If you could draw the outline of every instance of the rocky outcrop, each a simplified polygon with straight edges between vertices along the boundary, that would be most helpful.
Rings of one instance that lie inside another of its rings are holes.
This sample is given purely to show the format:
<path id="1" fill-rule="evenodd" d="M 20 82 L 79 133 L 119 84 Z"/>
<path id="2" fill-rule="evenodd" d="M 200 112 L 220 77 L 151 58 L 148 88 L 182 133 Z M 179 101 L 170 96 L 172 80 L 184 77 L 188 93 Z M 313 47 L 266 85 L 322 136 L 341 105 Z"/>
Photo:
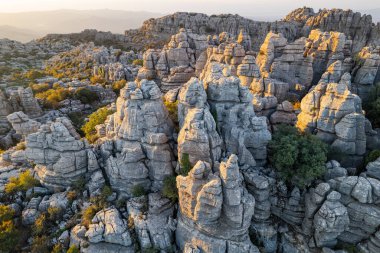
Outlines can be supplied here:
<path id="1" fill-rule="evenodd" d="M 137 235 L 140 246 L 144 249 L 149 249 L 153 248 L 163 250 L 168 250 L 173 249 L 174 239 L 174 233 L 176 225 L 175 219 L 173 217 L 174 209 L 173 202 L 163 197 L 158 193 L 151 193 L 147 196 L 130 199 L 127 203 L 128 212 L 130 219 L 133 219 L 134 230 Z"/>
<path id="2" fill-rule="evenodd" d="M 363 100 L 367 100 L 370 96 L 370 92 L 375 84 L 380 81 L 380 46 L 377 47 L 364 47 L 356 56 L 356 65 L 353 70 L 353 73 L 355 73 L 353 83 L 354 90 Z"/>
<path id="3" fill-rule="evenodd" d="M 201 161 L 198 162 L 190 172 L 188 176 L 177 176 L 177 186 L 179 193 L 179 212 L 178 223 L 176 233 L 176 241 L 181 250 L 188 252 L 196 251 L 215 252 L 259 252 L 256 246 L 253 245 L 247 236 L 247 232 L 254 210 L 255 202 L 254 198 L 245 188 L 242 184 L 242 176 L 239 171 L 238 160 L 235 155 L 231 155 L 228 160 L 220 164 L 219 173 L 213 173 L 209 164 Z"/>
<path id="4" fill-rule="evenodd" d="M 348 89 L 347 85 L 343 83 L 331 83 L 327 84 L 323 82 L 312 89 L 301 101 L 301 112 L 298 116 L 297 127 L 304 131 L 309 131 L 314 133 L 323 140 L 328 143 L 334 148 L 345 154 L 349 155 L 352 163 L 365 153 L 366 147 L 365 119 L 361 107 L 361 99 L 356 95 L 351 93 Z"/>
<path id="5" fill-rule="evenodd" d="M 18 99 L 18 100 L 23 112 L 29 116 L 29 117 L 34 118 L 38 117 L 42 115 L 42 110 L 34 96 L 32 91 L 31 88 L 25 88 L 25 89 L 20 87 L 17 91 Z"/>
<path id="6" fill-rule="evenodd" d="M 132 239 L 127 226 L 127 220 L 123 219 L 117 209 L 111 207 L 100 211 L 94 216 L 88 229 L 85 233 L 85 236 L 88 240 L 90 244 L 89 249 L 88 247 L 87 252 L 92 252 L 91 247 L 93 250 L 97 248 L 98 244 L 106 244 L 117 245 L 119 251 L 115 251 L 118 252 L 122 251 L 125 252 L 131 252 L 133 249 Z M 103 247 L 107 245 L 102 245 Z"/>
<path id="7" fill-rule="evenodd" d="M 254 109 L 252 103 L 252 96 L 247 87 L 242 85 L 238 77 L 231 75 L 231 66 L 222 64 L 215 62 L 210 62 L 204 70 L 201 76 L 207 94 L 208 102 L 210 106 L 210 110 L 215 116 L 215 120 L 218 126 L 218 130 L 222 139 L 226 154 L 236 154 L 239 158 L 239 163 L 242 165 L 254 166 L 257 162 L 261 164 L 266 162 L 266 146 L 271 138 L 271 135 L 267 128 L 266 117 L 259 117 L 255 116 Z"/>
<path id="8" fill-rule="evenodd" d="M 151 50 L 146 52 L 143 57 L 148 63 L 144 63 L 144 67 L 139 71 L 138 78 L 140 80 L 148 78 L 156 78 L 160 83 L 160 88 L 165 92 L 171 89 L 177 88 L 188 81 L 191 77 L 195 76 L 195 64 L 201 52 L 207 48 L 208 44 L 206 36 L 202 36 L 192 33 L 192 32 L 182 28 L 178 34 L 172 36 L 170 42 L 159 52 Z"/>
<path id="9" fill-rule="evenodd" d="M 98 163 L 95 155 L 86 141 L 80 139 L 70 121 L 66 118 L 59 118 L 55 121 L 41 126 L 38 132 L 30 134 L 26 138 L 26 154 L 27 158 L 36 164 L 35 169 L 36 175 L 42 184 L 49 188 L 56 189 L 64 189 L 80 179 L 85 178 L 89 178 L 91 174 L 99 169 Z M 97 182 L 100 189 L 104 183 L 103 177 Z"/>
<path id="10" fill-rule="evenodd" d="M 29 134 L 37 132 L 41 124 L 38 122 L 29 118 L 26 114 L 20 111 L 21 112 L 16 112 L 8 115 L 7 118 L 10 123 L 11 123 L 12 127 L 16 132 L 16 134 L 22 135 L 24 139 Z"/>
<path id="11" fill-rule="evenodd" d="M 117 190 L 122 196 L 131 196 L 132 189 L 137 185 L 141 185 L 147 190 L 157 191 L 161 189 L 164 178 L 173 174 L 174 161 L 174 157 L 170 143 L 172 139 L 173 129 L 172 123 L 168 116 L 168 112 L 163 103 L 160 90 L 154 81 L 143 80 L 137 83 L 130 82 L 120 91 L 120 95 L 116 103 L 116 112 L 108 118 L 105 126 L 106 130 L 106 135 L 100 148 L 101 153 L 107 175 L 113 189 Z"/>

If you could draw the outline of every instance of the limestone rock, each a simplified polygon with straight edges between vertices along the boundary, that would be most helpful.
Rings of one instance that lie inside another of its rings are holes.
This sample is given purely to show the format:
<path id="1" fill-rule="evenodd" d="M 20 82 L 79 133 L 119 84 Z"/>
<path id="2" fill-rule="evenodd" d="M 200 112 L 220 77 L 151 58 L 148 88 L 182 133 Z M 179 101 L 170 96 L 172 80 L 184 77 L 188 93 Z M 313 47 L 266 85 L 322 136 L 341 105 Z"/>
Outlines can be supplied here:
<path id="1" fill-rule="evenodd" d="M 16 112 L 8 115 L 7 118 L 8 120 L 11 124 L 13 129 L 15 129 L 16 133 L 21 135 L 25 138 L 29 134 L 37 132 L 41 124 L 38 122 L 29 118 L 26 114 L 21 111 L 20 112 Z"/>
<path id="2" fill-rule="evenodd" d="M 127 225 L 127 221 L 121 217 L 117 209 L 111 207 L 100 211 L 95 215 L 85 235 L 88 239 L 90 243 L 95 244 L 103 242 L 120 245 L 127 248 L 132 246 L 132 241 Z"/>
<path id="3" fill-rule="evenodd" d="M 79 179 L 85 177 L 87 172 L 92 172 L 99 169 L 96 157 L 85 141 L 79 139 L 79 135 L 75 131 L 70 121 L 66 118 L 59 118 L 55 121 L 41 126 L 38 132 L 31 134 L 26 137 L 26 154 L 27 158 L 36 164 L 35 170 L 38 178 L 46 187 L 58 189 L 66 188 Z"/>
<path id="4" fill-rule="evenodd" d="M 132 190 L 135 185 L 142 185 L 147 190 L 157 191 L 161 189 L 164 178 L 173 174 L 173 165 L 174 157 L 170 143 L 173 137 L 173 126 L 166 109 L 161 98 L 161 93 L 154 81 L 142 80 L 140 83 L 130 82 L 120 91 L 120 96 L 117 100 L 115 113 L 109 117 L 106 123 L 106 137 L 101 147 L 101 151 L 102 157 L 105 162 L 105 170 L 110 181 L 111 186 L 123 196 L 130 196 Z"/>
<path id="5" fill-rule="evenodd" d="M 212 173 L 209 163 L 199 161 L 190 172 L 188 176 L 177 176 L 177 185 L 179 192 L 179 207 L 180 209 L 176 234 L 177 245 L 183 250 L 198 249 L 202 251 L 213 252 L 219 251 L 226 252 L 258 252 L 258 249 L 252 244 L 247 236 L 247 232 L 254 210 L 255 200 L 242 185 L 242 176 L 239 171 L 236 155 L 231 155 L 227 161 L 220 164 L 220 175 Z"/>

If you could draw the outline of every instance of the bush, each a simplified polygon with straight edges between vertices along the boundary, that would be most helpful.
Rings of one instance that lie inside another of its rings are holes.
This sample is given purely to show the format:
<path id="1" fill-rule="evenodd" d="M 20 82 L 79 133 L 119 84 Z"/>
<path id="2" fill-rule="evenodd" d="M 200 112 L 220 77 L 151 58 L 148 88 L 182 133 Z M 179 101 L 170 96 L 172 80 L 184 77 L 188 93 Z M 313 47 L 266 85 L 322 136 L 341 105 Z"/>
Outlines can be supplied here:
<path id="1" fill-rule="evenodd" d="M 14 211 L 9 207 L 4 205 L 0 205 L 0 252 L 12 252 L 12 251 L 15 247 L 18 241 L 18 232 L 12 219 L 13 219 L 14 215 Z"/>
<path id="2" fill-rule="evenodd" d="M 191 164 L 189 158 L 189 154 L 185 153 L 183 153 L 181 157 L 180 164 L 180 174 L 184 176 L 187 176 L 191 169 Z"/>
<path id="3" fill-rule="evenodd" d="M 380 116 L 379 118 L 380 112 L 380 83 L 377 83 L 372 89 L 369 94 L 370 94 L 368 100 L 363 103 L 363 107 L 366 112 L 366 116 L 370 121 L 375 129 L 380 127 Z"/>
<path id="4" fill-rule="evenodd" d="M 97 83 L 101 84 L 105 84 L 106 82 L 104 78 L 100 76 L 93 76 L 90 78 L 90 82 L 93 84 L 99 84 Z"/>
<path id="5" fill-rule="evenodd" d="M 46 215 L 47 214 L 43 213 L 38 216 L 33 225 L 33 234 L 39 236 L 45 234 L 46 234 L 47 230 L 47 220 Z"/>
<path id="6" fill-rule="evenodd" d="M 82 214 L 82 225 L 86 226 L 87 228 L 90 225 L 93 218 L 96 214 L 98 212 L 102 209 L 101 207 L 95 204 L 91 205 L 84 210 Z"/>
<path id="7" fill-rule="evenodd" d="M 303 188 L 309 185 L 316 179 L 323 175 L 325 172 L 325 164 L 327 160 L 327 151 L 328 153 L 327 145 L 316 137 L 309 134 L 300 133 L 296 128 L 289 126 L 283 126 L 282 124 L 274 134 L 272 140 L 269 144 L 269 160 L 276 169 L 280 177 L 284 180 L 295 185 L 300 188 Z"/>
<path id="8" fill-rule="evenodd" d="M 31 252 L 32 253 L 50 253 L 51 242 L 48 236 L 42 235 L 44 236 L 34 237 L 33 240 Z"/>
<path id="9" fill-rule="evenodd" d="M 135 197 L 139 197 L 145 195 L 146 195 L 146 191 L 144 187 L 141 185 L 135 185 L 134 187 L 133 185 L 132 192 L 132 196 Z"/>
<path id="10" fill-rule="evenodd" d="M 51 109 L 55 109 L 59 108 L 59 103 L 64 100 L 70 98 L 72 94 L 71 93 L 68 89 L 63 88 L 59 88 L 57 89 L 50 89 L 44 92 L 43 92 L 36 94 L 36 98 L 41 99 L 44 107 L 47 108 Z"/>
<path id="11" fill-rule="evenodd" d="M 169 113 L 169 117 L 172 121 L 174 124 L 176 130 L 178 133 L 180 129 L 179 128 L 178 111 L 178 101 L 174 102 L 164 101 L 164 104 L 167 109 Z"/>
<path id="12" fill-rule="evenodd" d="M 26 148 L 26 143 L 25 142 L 21 142 L 17 144 L 15 148 L 15 149 L 19 151 L 20 150 L 25 150 Z"/>
<path id="13" fill-rule="evenodd" d="M 83 87 L 79 88 L 75 91 L 75 97 L 79 100 L 84 104 L 90 104 L 99 100 L 98 94 L 95 92 Z"/>
<path id="14" fill-rule="evenodd" d="M 8 194 L 13 194 L 20 191 L 26 191 L 31 188 L 39 185 L 39 181 L 34 178 L 31 174 L 29 170 L 27 170 L 19 175 L 19 177 L 11 177 L 8 182 L 5 186 L 5 192 Z"/>
<path id="15" fill-rule="evenodd" d="M 71 187 L 72 187 L 74 191 L 80 194 L 84 193 L 83 192 L 86 188 L 86 180 L 84 178 L 80 178 L 74 182 Z"/>
<path id="16" fill-rule="evenodd" d="M 126 85 L 126 80 L 121 80 L 117 81 L 112 84 L 112 88 L 114 92 L 118 95 L 120 94 L 120 90 Z"/>
<path id="17" fill-rule="evenodd" d="M 61 219 L 63 215 L 63 210 L 61 208 L 57 207 L 49 207 L 47 211 L 49 216 L 49 220 L 52 222 L 55 222 Z"/>
<path id="18" fill-rule="evenodd" d="M 52 250 L 51 253 L 64 253 L 63 247 L 61 243 L 58 243 L 54 245 Z"/>
<path id="19" fill-rule="evenodd" d="M 50 89 L 50 85 L 46 83 L 41 83 L 43 84 L 30 84 L 29 86 L 32 90 L 34 94 L 38 94 L 39 93 L 44 92 Z"/>
<path id="20" fill-rule="evenodd" d="M 67 114 L 73 125 L 78 133 L 83 137 L 84 135 L 83 131 L 81 129 L 84 123 L 84 116 L 82 112 L 72 112 Z"/>
<path id="21" fill-rule="evenodd" d="M 74 245 L 70 246 L 70 247 L 67 251 L 67 253 L 80 253 L 79 248 L 75 245 Z"/>
<path id="22" fill-rule="evenodd" d="M 178 190 L 176 184 L 176 177 L 174 176 L 169 176 L 171 177 L 167 177 L 164 179 L 162 192 L 163 196 L 173 201 L 174 202 L 178 200 Z"/>
<path id="23" fill-rule="evenodd" d="M 143 60 L 141 59 L 136 59 L 134 60 L 133 60 L 132 64 L 135 65 L 143 66 Z"/>
<path id="24" fill-rule="evenodd" d="M 25 73 L 25 77 L 31 80 L 32 80 L 44 77 L 45 75 L 43 71 L 39 71 L 39 70 L 32 69 Z"/>
<path id="25" fill-rule="evenodd" d="M 365 162 L 364 162 L 365 164 L 363 165 L 367 166 L 368 164 L 369 163 L 377 160 L 380 156 L 380 150 L 376 149 L 378 150 L 372 150 L 365 158 Z"/>
<path id="26" fill-rule="evenodd" d="M 112 114 L 113 112 L 114 111 L 108 109 L 105 107 L 99 109 L 95 112 L 90 115 L 89 118 L 88 122 L 82 127 L 82 131 L 84 132 L 85 136 L 90 143 L 94 143 L 99 137 L 97 135 L 95 127 L 100 124 L 104 123 L 107 118 L 107 116 Z"/>

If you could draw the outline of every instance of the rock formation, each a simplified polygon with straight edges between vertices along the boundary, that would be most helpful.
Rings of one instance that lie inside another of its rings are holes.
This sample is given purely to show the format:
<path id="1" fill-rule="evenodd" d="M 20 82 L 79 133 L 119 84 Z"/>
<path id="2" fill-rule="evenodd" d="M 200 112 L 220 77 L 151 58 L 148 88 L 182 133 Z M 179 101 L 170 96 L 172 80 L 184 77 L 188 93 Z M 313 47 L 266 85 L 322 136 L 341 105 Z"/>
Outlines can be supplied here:
<path id="1" fill-rule="evenodd" d="M 238 160 L 235 155 L 231 155 L 228 160 L 220 164 L 219 173 L 213 173 L 209 164 L 199 160 L 190 172 L 188 176 L 177 176 L 177 186 L 179 193 L 179 208 L 180 208 L 176 233 L 177 245 L 185 252 L 203 251 L 208 252 L 259 252 L 257 248 L 252 244 L 247 236 L 247 231 L 254 211 L 255 201 L 242 184 L 242 176 L 239 171 Z"/>
<path id="2" fill-rule="evenodd" d="M 139 243 L 143 249 L 148 249 L 153 248 L 163 250 L 169 250 L 173 248 L 174 238 L 174 233 L 176 224 L 173 215 L 174 208 L 173 204 L 170 200 L 163 197 L 158 193 L 150 193 L 147 197 L 143 196 L 144 197 L 133 198 L 128 201 L 127 206 L 129 216 L 133 219 L 134 229 L 137 235 Z"/>
<path id="3" fill-rule="evenodd" d="M 180 162 L 187 154 L 191 165 L 195 165 L 199 161 L 205 161 L 211 164 L 215 161 L 219 161 L 221 157 L 221 147 L 222 141 L 217 131 L 217 126 L 213 117 L 209 110 L 207 103 L 207 96 L 202 82 L 195 78 L 193 78 L 183 86 L 179 92 L 178 99 L 179 100 L 178 111 L 179 124 L 181 129 L 178 135 L 178 156 Z"/>
<path id="4" fill-rule="evenodd" d="M 164 46 L 163 50 L 159 52 L 151 50 L 144 53 L 144 58 L 147 62 L 141 70 L 139 71 L 138 78 L 140 80 L 148 78 L 156 78 L 161 82 L 160 89 L 165 92 L 171 89 L 180 87 L 184 83 L 186 82 L 195 75 L 195 63 L 202 51 L 206 49 L 208 45 L 206 37 L 195 34 L 182 28 L 178 34 L 172 36 L 170 42 Z"/>
<path id="5" fill-rule="evenodd" d="M 116 190 L 122 195 L 127 196 L 131 196 L 132 189 L 137 185 L 141 185 L 147 190 L 157 191 L 161 189 L 164 178 L 173 174 L 174 157 L 170 143 L 172 139 L 173 129 L 172 121 L 168 118 L 168 113 L 162 101 L 160 90 L 154 81 L 143 80 L 137 83 L 130 82 L 120 91 L 120 95 L 116 104 L 116 112 L 107 119 L 106 126 L 106 137 L 101 147 L 102 158 L 104 161 L 105 170 L 110 181 L 112 188 Z"/>
<path id="6" fill-rule="evenodd" d="M 20 112 L 16 112 L 8 115 L 7 118 L 10 123 L 12 127 L 16 132 L 16 134 L 18 134 L 24 137 L 24 138 L 29 134 L 37 132 L 41 124 L 38 122 L 29 118 L 26 114 L 21 111 Z"/>
<path id="7" fill-rule="evenodd" d="M 259 117 L 255 116 L 253 105 L 251 104 L 252 96 L 247 87 L 242 85 L 238 77 L 231 75 L 231 66 L 222 64 L 215 62 L 210 62 L 204 70 L 202 74 L 204 86 L 207 94 L 208 102 L 210 106 L 210 110 L 215 116 L 216 122 L 221 136 L 223 140 L 224 149 L 227 154 L 238 154 L 240 165 L 244 164 L 254 166 L 257 162 L 261 164 L 265 163 L 266 155 L 266 146 L 271 138 L 271 135 L 267 128 L 266 117 Z"/>
<path id="8" fill-rule="evenodd" d="M 86 141 L 81 140 L 71 123 L 67 118 L 59 118 L 55 121 L 41 126 L 38 132 L 30 134 L 26 138 L 26 154 L 27 158 L 36 164 L 35 169 L 37 177 L 44 186 L 54 189 L 64 189 L 72 184 L 82 178 L 89 178 L 90 174 L 99 169 L 98 163 L 95 155 L 88 145 Z M 103 180 L 98 181 L 98 190 L 104 183 L 104 179 L 100 178 Z"/>
<path id="9" fill-rule="evenodd" d="M 366 147 L 365 119 L 361 107 L 361 99 L 356 95 L 351 93 L 348 89 L 347 85 L 343 83 L 328 83 L 321 82 L 310 91 L 301 101 L 301 112 L 298 116 L 297 127 L 303 131 L 307 130 L 315 134 L 334 148 L 345 154 L 349 155 L 351 162 L 353 162 L 365 153 Z"/>

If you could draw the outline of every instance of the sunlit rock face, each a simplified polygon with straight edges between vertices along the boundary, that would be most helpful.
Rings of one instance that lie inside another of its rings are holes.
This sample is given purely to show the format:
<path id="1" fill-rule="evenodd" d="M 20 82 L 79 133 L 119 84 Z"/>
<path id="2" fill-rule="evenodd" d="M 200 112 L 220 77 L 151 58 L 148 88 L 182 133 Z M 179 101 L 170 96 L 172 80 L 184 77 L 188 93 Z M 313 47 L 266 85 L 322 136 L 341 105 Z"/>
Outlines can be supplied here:
<path id="1" fill-rule="evenodd" d="M 148 50 L 143 57 L 145 62 L 143 68 L 141 68 L 137 76 L 138 80 L 147 79 L 156 79 L 160 85 L 160 89 L 165 92 L 172 89 L 177 88 L 188 81 L 191 77 L 195 76 L 195 63 L 201 53 L 207 48 L 208 44 L 207 37 L 195 34 L 188 30 L 181 28 L 177 34 L 172 36 L 170 42 L 161 50 Z"/>
<path id="2" fill-rule="evenodd" d="M 355 157 L 363 156 L 366 150 L 365 118 L 362 111 L 360 98 L 349 90 L 345 82 L 335 83 L 329 83 L 321 82 L 310 91 L 301 101 L 301 112 L 298 116 L 297 127 L 303 131 L 308 131 L 314 133 L 325 142 L 330 144 L 334 148 L 345 154 L 349 155 L 355 162 Z"/>
<path id="3" fill-rule="evenodd" d="M 41 126 L 38 132 L 30 134 L 26 137 L 26 154 L 27 158 L 36 164 L 35 168 L 36 174 L 38 178 L 44 186 L 54 189 L 65 189 L 80 179 L 89 179 L 92 174 L 96 172 L 99 168 L 96 156 L 86 141 L 80 139 L 80 137 L 76 132 L 70 121 L 66 118 L 57 118 L 56 121 Z M 98 179 L 98 185 L 97 189 L 101 188 L 104 183 L 103 175 Z"/>
<path id="4" fill-rule="evenodd" d="M 173 167 L 175 167 L 175 161 L 170 142 L 173 138 L 173 126 L 171 121 L 168 116 L 168 112 L 163 103 L 160 90 L 154 81 L 143 80 L 139 82 L 129 82 L 121 91 L 116 103 L 116 112 L 107 119 L 106 126 L 106 136 L 101 147 L 102 158 L 105 162 L 105 170 L 110 181 L 111 186 L 123 196 L 131 196 L 131 191 L 135 185 L 141 185 L 147 190 L 157 191 L 161 189 L 164 178 L 173 174 Z"/>
<path id="5" fill-rule="evenodd" d="M 259 252 L 256 246 L 252 244 L 247 235 L 248 229 L 254 210 L 255 202 L 254 198 L 245 188 L 242 183 L 243 178 L 239 170 L 238 159 L 235 155 L 231 155 L 229 159 L 221 163 L 219 168 L 219 172 L 213 173 L 209 164 L 205 162 L 199 161 L 192 169 L 187 176 L 177 176 L 177 186 L 179 193 L 179 214 L 176 235 L 176 241 L 181 250 L 188 252 L 196 250 L 207 252 Z"/>

